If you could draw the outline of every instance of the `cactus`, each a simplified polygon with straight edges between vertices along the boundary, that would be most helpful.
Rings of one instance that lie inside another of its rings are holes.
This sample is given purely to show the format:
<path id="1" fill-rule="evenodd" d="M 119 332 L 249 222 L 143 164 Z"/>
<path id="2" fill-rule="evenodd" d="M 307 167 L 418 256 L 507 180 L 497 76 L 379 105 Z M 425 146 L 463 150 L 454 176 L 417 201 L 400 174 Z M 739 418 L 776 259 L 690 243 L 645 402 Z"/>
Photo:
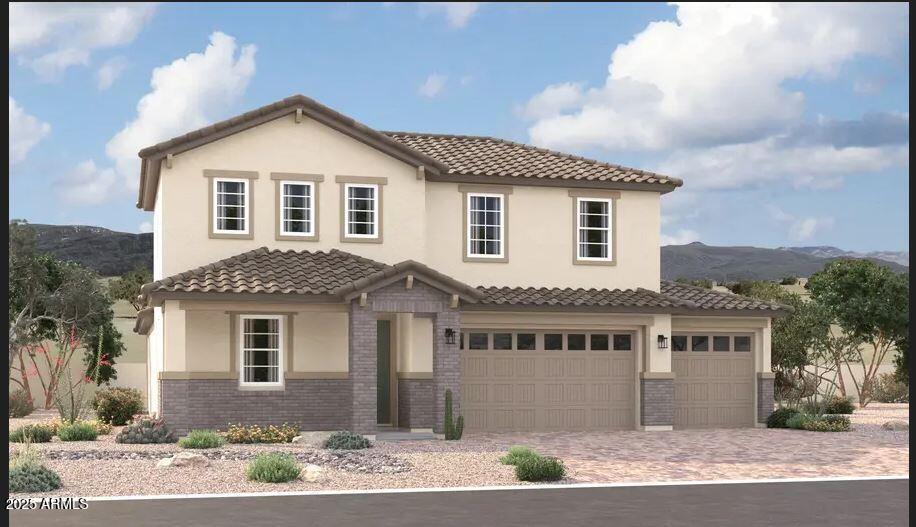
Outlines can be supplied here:
<path id="1" fill-rule="evenodd" d="M 173 443 L 177 443 L 178 439 L 177 434 L 169 427 L 161 417 L 152 416 L 138 416 L 130 423 L 117 435 L 115 440 L 119 443 L 142 444 Z"/>
<path id="2" fill-rule="evenodd" d="M 452 408 L 453 400 L 453 396 L 450 389 L 446 389 L 445 394 L 444 434 L 446 440 L 458 440 L 462 437 L 464 425 L 464 420 L 462 415 L 458 415 L 457 422 L 453 420 L 453 412 Z"/>

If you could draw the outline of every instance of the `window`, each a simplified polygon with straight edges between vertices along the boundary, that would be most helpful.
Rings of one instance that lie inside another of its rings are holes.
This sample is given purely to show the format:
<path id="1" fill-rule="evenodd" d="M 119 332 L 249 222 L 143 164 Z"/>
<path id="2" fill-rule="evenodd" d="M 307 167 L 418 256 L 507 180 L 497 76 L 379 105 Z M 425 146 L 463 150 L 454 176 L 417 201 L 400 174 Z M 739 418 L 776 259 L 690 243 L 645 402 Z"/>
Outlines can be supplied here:
<path id="1" fill-rule="evenodd" d="M 485 350 L 489 349 L 489 335 L 486 333 L 469 333 L 469 349 L 474 350 Z"/>
<path id="2" fill-rule="evenodd" d="M 282 385 L 283 335 L 283 322 L 281 316 L 273 316 L 257 315 L 257 316 L 241 316 L 241 385 L 256 385 L 261 386 Z"/>
<path id="3" fill-rule="evenodd" d="M 609 350 L 609 338 L 607 334 L 590 334 L 590 349 L 593 351 L 605 351 Z"/>
<path id="4" fill-rule="evenodd" d="M 708 344 L 709 344 L 707 336 L 691 336 L 691 351 L 698 352 L 703 352 L 708 351 Z"/>
<path id="5" fill-rule="evenodd" d="M 557 351 L 563 349 L 563 334 L 553 334 L 549 333 L 544 335 L 544 349 L 550 351 Z"/>
<path id="6" fill-rule="evenodd" d="M 345 204 L 346 237 L 355 238 L 378 238 L 378 184 L 353 184 L 347 183 L 345 187 L 346 205 Z"/>
<path id="7" fill-rule="evenodd" d="M 730 337 L 726 336 L 713 336 L 713 351 L 718 352 L 726 352 L 730 351 Z"/>
<path id="8" fill-rule="evenodd" d="M 579 197 L 577 201 L 577 214 L 578 218 L 577 235 L 577 259 L 585 261 L 611 261 L 613 257 L 611 246 L 611 209 L 613 205 L 613 199 L 583 198 Z"/>
<path id="9" fill-rule="evenodd" d="M 581 351 L 585 350 L 586 337 L 585 334 L 567 334 L 567 350 L 572 351 Z"/>
<path id="10" fill-rule="evenodd" d="M 734 336 L 734 351 L 739 352 L 747 352 L 751 351 L 751 336 Z"/>
<path id="11" fill-rule="evenodd" d="M 687 351 L 687 347 L 688 337 L 683 335 L 675 335 L 671 337 L 672 345 L 672 351 L 676 352 L 683 351 Z"/>
<path id="12" fill-rule="evenodd" d="M 629 334 L 615 334 L 613 337 L 613 345 L 615 351 L 632 351 L 632 336 Z"/>
<path id="13" fill-rule="evenodd" d="M 504 196 L 500 194 L 478 194 L 468 193 L 467 198 L 467 256 L 477 258 L 502 258 L 504 254 L 503 246 L 504 240 Z"/>
<path id="14" fill-rule="evenodd" d="M 213 220 L 214 232 L 218 234 L 248 234 L 248 179 L 231 179 L 215 178 L 213 188 L 214 195 Z"/>
<path id="15" fill-rule="evenodd" d="M 512 350 L 512 333 L 494 333 L 493 337 L 494 345 L 494 350 Z"/>
<path id="16" fill-rule="evenodd" d="M 315 232 L 314 225 L 314 182 L 305 182 L 281 181 L 280 205 L 281 209 L 280 220 L 280 234 L 286 236 L 313 236 Z"/>
<path id="17" fill-rule="evenodd" d="M 517 343 L 517 350 L 536 350 L 536 334 L 532 333 L 519 333 L 516 335 Z"/>

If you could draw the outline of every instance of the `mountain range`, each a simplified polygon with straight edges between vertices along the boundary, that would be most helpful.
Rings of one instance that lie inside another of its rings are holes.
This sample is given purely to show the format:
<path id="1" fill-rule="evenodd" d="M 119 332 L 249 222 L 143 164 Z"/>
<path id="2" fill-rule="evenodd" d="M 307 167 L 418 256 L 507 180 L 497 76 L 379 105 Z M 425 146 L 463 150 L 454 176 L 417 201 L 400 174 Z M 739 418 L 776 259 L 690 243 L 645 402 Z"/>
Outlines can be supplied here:
<path id="1" fill-rule="evenodd" d="M 833 247 L 792 247 L 773 249 L 769 248 L 709 246 L 699 242 L 683 245 L 670 245 L 661 247 L 662 279 L 710 279 L 719 282 L 728 282 L 747 279 L 776 280 L 789 276 L 806 277 L 821 269 L 827 262 L 840 258 L 866 258 L 901 272 L 908 270 L 908 252 L 878 252 L 862 254 L 846 251 Z M 60 259 L 78 262 L 104 276 L 118 276 L 140 266 L 152 270 L 153 252 L 153 237 L 151 233 L 138 234 L 119 232 L 92 226 L 30 224 L 36 230 L 37 250 L 49 253 Z"/>

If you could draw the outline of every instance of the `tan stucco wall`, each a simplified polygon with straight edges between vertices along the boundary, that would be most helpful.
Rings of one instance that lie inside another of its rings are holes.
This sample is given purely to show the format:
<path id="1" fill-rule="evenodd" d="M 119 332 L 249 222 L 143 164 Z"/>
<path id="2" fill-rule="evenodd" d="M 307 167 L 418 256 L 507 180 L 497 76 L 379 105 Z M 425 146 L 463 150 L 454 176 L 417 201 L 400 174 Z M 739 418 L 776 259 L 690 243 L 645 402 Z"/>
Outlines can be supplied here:
<path id="1" fill-rule="evenodd" d="M 218 372 L 229 371 L 230 365 L 230 316 L 224 311 L 186 311 L 186 322 L 188 326 L 186 331 L 187 345 L 187 371 L 207 371 Z"/>
<path id="2" fill-rule="evenodd" d="M 294 371 L 303 372 L 348 372 L 348 314 L 335 312 L 326 313 L 318 312 L 299 312 L 294 317 L 294 346 L 293 365 Z"/>
<path id="3" fill-rule="evenodd" d="M 338 248 L 390 264 L 413 258 L 471 285 L 553 286 L 659 289 L 660 194 L 654 192 L 622 191 L 616 201 L 616 265 L 573 265 L 574 225 L 574 201 L 567 188 L 515 186 L 507 198 L 508 263 L 463 262 L 464 214 L 463 198 L 457 184 L 418 180 L 415 168 L 308 118 L 298 125 L 290 115 L 223 139 L 174 156 L 172 169 L 162 168 L 156 215 L 157 279 L 262 246 L 281 249 L 318 250 Z M 255 171 L 259 178 L 252 180 L 253 239 L 213 239 L 209 237 L 209 179 L 203 176 L 204 170 Z M 318 187 L 318 241 L 276 240 L 275 181 L 271 180 L 271 172 L 301 173 L 324 176 Z M 349 243 L 340 241 L 341 185 L 334 181 L 337 175 L 388 178 L 382 188 L 382 243 Z"/>

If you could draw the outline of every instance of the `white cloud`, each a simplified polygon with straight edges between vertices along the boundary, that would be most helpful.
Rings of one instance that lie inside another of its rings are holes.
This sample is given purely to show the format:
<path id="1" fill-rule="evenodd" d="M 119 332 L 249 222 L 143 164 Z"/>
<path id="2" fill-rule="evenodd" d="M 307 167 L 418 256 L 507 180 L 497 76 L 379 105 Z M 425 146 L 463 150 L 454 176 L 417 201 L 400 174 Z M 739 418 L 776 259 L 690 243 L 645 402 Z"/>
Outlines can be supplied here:
<path id="1" fill-rule="evenodd" d="M 154 69 L 151 79 L 152 90 L 141 98 L 137 106 L 137 117 L 130 122 L 106 144 L 106 154 L 114 161 L 118 174 L 127 180 L 129 188 L 137 188 L 140 163 L 136 153 L 142 148 L 204 126 L 220 118 L 241 99 L 255 71 L 256 45 L 246 45 L 239 48 L 234 38 L 221 32 L 214 32 L 210 37 L 210 43 L 203 53 L 192 53 L 167 65 Z"/>
<path id="2" fill-rule="evenodd" d="M 662 232 L 660 239 L 660 245 L 664 246 L 669 245 L 683 245 L 699 240 L 699 234 L 695 231 L 688 229 L 680 229 L 673 235 L 667 235 Z"/>
<path id="3" fill-rule="evenodd" d="M 435 73 L 429 75 L 423 83 L 418 87 L 418 93 L 423 96 L 429 98 L 433 98 L 440 94 L 446 85 L 447 80 L 447 76 Z"/>
<path id="4" fill-rule="evenodd" d="M 563 84 L 550 85 L 541 92 L 533 97 L 520 109 L 519 113 L 528 119 L 535 120 L 546 118 L 557 115 L 580 104 L 583 96 L 581 83 L 561 83 Z"/>
<path id="5" fill-rule="evenodd" d="M 25 112 L 23 108 L 18 105 L 12 96 L 9 96 L 9 167 L 22 161 L 26 158 L 29 151 L 33 148 L 50 133 L 51 129 L 50 125 Z"/>
<path id="6" fill-rule="evenodd" d="M 770 204 L 768 208 L 771 218 L 777 222 L 788 225 L 788 235 L 791 240 L 797 242 L 807 241 L 823 230 L 827 230 L 833 227 L 835 221 L 833 217 L 797 217 L 794 215 L 786 212 L 777 206 Z"/>
<path id="7" fill-rule="evenodd" d="M 470 20 L 484 3 L 478 2 L 442 2 L 438 3 L 424 2 L 419 3 L 419 14 L 424 17 L 430 14 L 443 14 L 452 28 L 462 28 L 466 26 Z"/>
<path id="8" fill-rule="evenodd" d="M 9 52 L 18 57 L 20 63 L 33 69 L 41 79 L 48 81 L 55 80 L 70 66 L 89 64 L 93 51 L 121 46 L 133 41 L 155 12 L 155 5 L 147 3 L 127 4 L 84 3 L 80 4 L 58 3 L 10 3 L 9 8 Z"/>
<path id="9" fill-rule="evenodd" d="M 98 89 L 103 91 L 109 89 L 128 66 L 127 60 L 123 57 L 118 56 L 108 60 L 96 71 L 97 85 Z"/>
<path id="10" fill-rule="evenodd" d="M 63 178 L 59 179 L 57 189 L 59 198 L 66 203 L 79 206 L 97 205 L 105 202 L 112 198 L 116 191 L 117 174 L 113 168 L 98 168 L 93 160 L 88 160 L 81 163 Z"/>
<path id="11" fill-rule="evenodd" d="M 890 53 L 908 37 L 907 6 L 886 4 L 847 4 L 826 6 L 811 4 L 734 4 L 678 4 L 677 21 L 652 22 L 629 42 L 614 49 L 604 86 L 590 88 L 572 83 L 551 85 L 528 101 L 537 111 L 528 133 L 536 144 L 557 148 L 576 149 L 588 148 L 661 150 L 756 141 L 803 119 L 804 94 L 787 88 L 786 81 L 810 77 L 830 77 L 842 64 L 858 56 Z M 559 96 L 561 104 L 543 105 Z"/>
<path id="12" fill-rule="evenodd" d="M 151 222 L 149 221 L 144 221 L 139 225 L 138 229 L 140 233 L 148 233 L 153 232 L 153 226 Z"/>

